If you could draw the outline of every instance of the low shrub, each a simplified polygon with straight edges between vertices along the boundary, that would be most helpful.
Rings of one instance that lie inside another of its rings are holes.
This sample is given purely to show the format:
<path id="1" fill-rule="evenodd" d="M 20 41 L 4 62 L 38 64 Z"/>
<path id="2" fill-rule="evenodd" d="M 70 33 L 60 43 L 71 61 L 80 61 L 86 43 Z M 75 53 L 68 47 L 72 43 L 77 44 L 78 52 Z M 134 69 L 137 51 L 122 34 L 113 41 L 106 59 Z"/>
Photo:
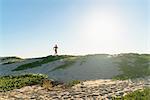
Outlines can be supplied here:
<path id="1" fill-rule="evenodd" d="M 53 82 L 50 80 L 46 79 L 42 81 L 42 87 L 44 87 L 46 89 L 50 90 L 53 86 Z"/>
<path id="2" fill-rule="evenodd" d="M 149 100 L 150 94 L 150 88 L 146 88 L 143 90 L 137 90 L 123 97 L 119 98 L 120 97 L 114 98 L 112 99 L 115 100 Z"/>
<path id="3" fill-rule="evenodd" d="M 67 83 L 67 87 L 71 87 L 76 85 L 77 84 L 81 83 L 81 81 L 79 80 L 73 80 Z"/>
<path id="4" fill-rule="evenodd" d="M 0 77 L 0 91 L 7 91 L 23 87 L 24 86 L 33 85 L 37 84 L 41 84 L 43 79 L 45 79 L 48 77 L 46 75 L 38 74 L 24 74 L 26 75 L 11 76 L 6 76 Z"/>

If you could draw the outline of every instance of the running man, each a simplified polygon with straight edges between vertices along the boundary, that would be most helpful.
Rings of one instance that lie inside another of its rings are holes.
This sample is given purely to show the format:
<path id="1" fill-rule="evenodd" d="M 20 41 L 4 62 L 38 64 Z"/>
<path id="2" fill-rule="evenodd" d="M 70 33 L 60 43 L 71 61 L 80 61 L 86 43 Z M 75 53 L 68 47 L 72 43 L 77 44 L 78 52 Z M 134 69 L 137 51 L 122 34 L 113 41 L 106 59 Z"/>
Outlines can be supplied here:
<path id="1" fill-rule="evenodd" d="M 59 55 L 57 54 L 58 52 L 57 51 L 58 47 L 56 43 L 54 47 L 55 48 L 53 48 L 55 52 L 55 55 Z"/>

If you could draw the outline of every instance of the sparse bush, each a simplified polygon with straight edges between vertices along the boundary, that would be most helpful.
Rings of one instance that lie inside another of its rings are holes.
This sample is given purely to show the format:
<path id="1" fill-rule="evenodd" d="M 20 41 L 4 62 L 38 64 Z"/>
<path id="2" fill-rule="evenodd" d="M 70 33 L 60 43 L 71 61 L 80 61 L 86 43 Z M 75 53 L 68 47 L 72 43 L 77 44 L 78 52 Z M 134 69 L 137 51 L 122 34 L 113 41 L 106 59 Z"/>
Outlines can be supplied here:
<path id="1" fill-rule="evenodd" d="M 46 89 L 50 90 L 53 86 L 53 84 L 51 80 L 45 79 L 44 79 L 42 83 L 42 87 L 44 87 Z"/>
<path id="2" fill-rule="evenodd" d="M 71 87 L 77 84 L 81 83 L 81 81 L 79 80 L 72 80 L 74 81 L 70 81 L 67 85 L 67 87 Z"/>

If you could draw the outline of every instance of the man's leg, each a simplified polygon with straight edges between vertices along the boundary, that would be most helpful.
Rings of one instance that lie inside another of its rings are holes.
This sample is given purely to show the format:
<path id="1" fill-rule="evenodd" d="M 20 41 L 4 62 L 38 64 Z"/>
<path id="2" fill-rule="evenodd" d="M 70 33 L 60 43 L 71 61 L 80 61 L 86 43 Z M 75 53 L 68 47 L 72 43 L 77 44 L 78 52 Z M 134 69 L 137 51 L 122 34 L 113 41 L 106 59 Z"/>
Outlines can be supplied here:
<path id="1" fill-rule="evenodd" d="M 55 48 L 55 55 L 57 55 L 57 50 Z"/>

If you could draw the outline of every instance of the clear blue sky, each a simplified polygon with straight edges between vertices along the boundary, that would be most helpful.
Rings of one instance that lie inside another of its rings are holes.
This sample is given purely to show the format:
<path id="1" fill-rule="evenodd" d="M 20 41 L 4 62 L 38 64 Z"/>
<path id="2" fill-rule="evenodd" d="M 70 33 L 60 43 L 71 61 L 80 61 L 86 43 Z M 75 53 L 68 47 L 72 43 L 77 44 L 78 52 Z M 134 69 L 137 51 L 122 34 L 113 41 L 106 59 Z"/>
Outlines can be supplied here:
<path id="1" fill-rule="evenodd" d="M 150 53 L 150 25 L 149 20 L 150 16 L 148 6 L 149 4 L 148 0 L 0 0 L 1 7 L 0 10 L 0 56 L 10 56 L 31 57 L 46 56 L 54 53 L 53 50 L 53 46 L 57 43 L 59 47 L 59 54 L 82 54 L 105 53 L 118 53 L 125 52 Z"/>

